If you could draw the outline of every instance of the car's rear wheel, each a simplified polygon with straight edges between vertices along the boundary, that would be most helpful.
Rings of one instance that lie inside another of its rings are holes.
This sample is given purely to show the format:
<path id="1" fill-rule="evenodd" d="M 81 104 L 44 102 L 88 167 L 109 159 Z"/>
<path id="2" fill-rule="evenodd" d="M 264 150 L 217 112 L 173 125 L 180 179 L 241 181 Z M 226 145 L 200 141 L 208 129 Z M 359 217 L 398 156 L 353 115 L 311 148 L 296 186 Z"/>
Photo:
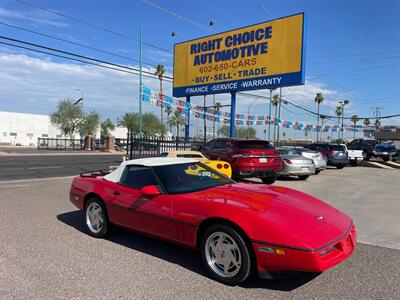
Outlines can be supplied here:
<path id="1" fill-rule="evenodd" d="M 309 176 L 310 175 L 301 175 L 297 177 L 301 180 L 306 180 Z"/>
<path id="2" fill-rule="evenodd" d="M 364 160 L 368 161 L 370 158 L 370 157 L 367 152 L 364 151 L 363 154 L 363 160 Z"/>
<path id="3" fill-rule="evenodd" d="M 322 170 L 316 170 L 314 174 L 314 175 L 318 175 L 321 171 Z"/>
<path id="4" fill-rule="evenodd" d="M 340 165 L 342 164 L 338 165 L 335 167 L 338 169 L 343 169 L 344 167 L 344 165 Z"/>
<path id="5" fill-rule="evenodd" d="M 99 238 L 106 236 L 109 232 L 109 223 L 107 214 L 106 209 L 104 204 L 101 200 L 95 197 L 89 199 L 87 203 L 85 208 L 86 228 L 89 234 L 94 237 Z"/>
<path id="6" fill-rule="evenodd" d="M 273 174 L 269 175 L 266 176 L 262 177 L 261 178 L 262 182 L 265 184 L 272 184 L 276 181 L 277 177 L 277 175 Z"/>
<path id="7" fill-rule="evenodd" d="M 229 226 L 220 224 L 222 225 L 214 225 L 208 228 L 203 234 L 201 242 L 201 251 L 203 263 L 206 268 L 214 279 L 225 284 L 232 285 L 236 285 L 246 280 L 250 275 L 252 268 L 252 261 L 250 252 L 242 236 L 235 230 Z"/>
<path id="8" fill-rule="evenodd" d="M 381 158 L 383 158 L 383 161 L 387 162 L 388 161 L 392 159 L 388 156 L 385 156 Z"/>

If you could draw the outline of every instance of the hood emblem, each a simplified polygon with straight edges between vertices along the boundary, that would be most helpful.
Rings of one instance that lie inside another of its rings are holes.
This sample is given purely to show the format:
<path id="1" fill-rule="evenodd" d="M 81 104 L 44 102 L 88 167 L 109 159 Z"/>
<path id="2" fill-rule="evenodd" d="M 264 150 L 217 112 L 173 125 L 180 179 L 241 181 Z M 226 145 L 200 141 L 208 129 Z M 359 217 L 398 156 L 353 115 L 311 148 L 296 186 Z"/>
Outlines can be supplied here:
<path id="1" fill-rule="evenodd" d="M 324 221 L 324 217 L 322 216 L 317 216 L 315 217 L 317 221 Z"/>

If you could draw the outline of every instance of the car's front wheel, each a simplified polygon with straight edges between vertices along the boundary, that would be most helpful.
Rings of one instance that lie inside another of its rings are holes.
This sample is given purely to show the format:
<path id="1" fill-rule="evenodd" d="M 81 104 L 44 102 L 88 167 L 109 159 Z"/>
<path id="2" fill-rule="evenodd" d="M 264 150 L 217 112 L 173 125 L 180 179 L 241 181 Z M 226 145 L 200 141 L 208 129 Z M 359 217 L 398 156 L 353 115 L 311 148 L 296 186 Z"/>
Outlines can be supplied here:
<path id="1" fill-rule="evenodd" d="M 336 168 L 339 169 L 343 169 L 344 167 L 344 165 L 340 164 L 341 165 L 337 165 Z"/>
<path id="2" fill-rule="evenodd" d="M 107 214 L 106 209 L 104 204 L 101 200 L 96 197 L 92 197 L 94 198 L 89 199 L 86 205 L 85 210 L 85 220 L 86 228 L 89 234 L 94 237 L 99 238 L 103 237 L 107 235 L 109 231 L 109 223 Z"/>
<path id="3" fill-rule="evenodd" d="M 264 177 L 261 177 L 262 182 L 265 184 L 272 184 L 276 181 L 277 177 L 277 175 L 275 174 L 270 174 L 272 175 L 268 175 Z"/>
<path id="4" fill-rule="evenodd" d="M 201 242 L 201 251 L 203 263 L 206 268 L 214 279 L 225 284 L 232 285 L 236 285 L 246 280 L 250 275 L 252 268 L 252 261 L 250 252 L 242 236 L 235 230 L 229 226 L 225 225 L 213 225 L 204 232 Z"/>
<path id="5" fill-rule="evenodd" d="M 301 180 L 306 180 L 309 176 L 310 175 L 301 175 L 297 177 Z"/>

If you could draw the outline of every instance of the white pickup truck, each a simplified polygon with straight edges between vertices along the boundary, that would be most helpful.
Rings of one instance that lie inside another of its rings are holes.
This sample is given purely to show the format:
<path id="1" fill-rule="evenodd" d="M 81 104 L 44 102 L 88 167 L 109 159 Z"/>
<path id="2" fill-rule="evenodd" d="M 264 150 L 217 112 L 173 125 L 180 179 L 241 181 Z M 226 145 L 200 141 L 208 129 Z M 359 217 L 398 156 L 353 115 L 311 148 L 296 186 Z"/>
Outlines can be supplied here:
<path id="1" fill-rule="evenodd" d="M 349 150 L 345 144 L 341 144 L 345 149 L 348 156 L 349 161 L 352 166 L 357 166 L 358 162 L 363 160 L 363 151 L 361 150 Z"/>

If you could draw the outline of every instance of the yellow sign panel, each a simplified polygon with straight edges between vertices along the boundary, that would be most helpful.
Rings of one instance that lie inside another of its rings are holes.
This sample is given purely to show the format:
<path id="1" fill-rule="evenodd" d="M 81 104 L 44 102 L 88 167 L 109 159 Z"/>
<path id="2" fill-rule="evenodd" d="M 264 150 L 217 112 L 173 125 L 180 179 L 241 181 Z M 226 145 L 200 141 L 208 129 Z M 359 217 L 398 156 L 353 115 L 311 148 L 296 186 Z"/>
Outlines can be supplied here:
<path id="1" fill-rule="evenodd" d="M 304 84 L 304 14 L 295 15 L 242 28 L 198 39 L 176 44 L 174 50 L 174 72 L 173 95 L 177 97 L 238 91 L 271 88 L 294 85 Z"/>

